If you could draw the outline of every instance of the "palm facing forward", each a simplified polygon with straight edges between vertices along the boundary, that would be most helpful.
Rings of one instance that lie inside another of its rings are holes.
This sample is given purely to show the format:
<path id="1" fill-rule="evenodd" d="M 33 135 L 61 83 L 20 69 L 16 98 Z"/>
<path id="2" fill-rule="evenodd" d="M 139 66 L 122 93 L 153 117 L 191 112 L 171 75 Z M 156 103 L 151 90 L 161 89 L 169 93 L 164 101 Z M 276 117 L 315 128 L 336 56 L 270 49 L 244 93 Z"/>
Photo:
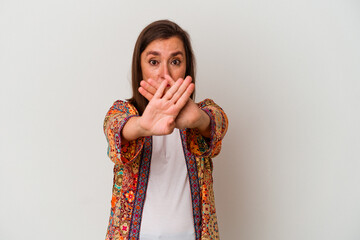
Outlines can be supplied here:
<path id="1" fill-rule="evenodd" d="M 141 87 L 139 88 L 139 92 L 147 98 L 149 102 L 142 115 L 139 121 L 140 127 L 146 131 L 146 135 L 163 135 L 170 134 L 174 129 L 177 125 L 178 117 L 183 114 L 179 114 L 182 110 L 187 108 L 191 109 L 191 107 L 187 107 L 189 98 L 191 94 L 194 90 L 194 85 L 191 81 L 191 78 L 189 78 L 184 80 L 180 79 L 174 83 L 165 93 L 165 89 L 169 81 L 164 80 L 157 89 L 155 93 L 153 94 L 144 91 L 145 89 Z M 150 98 L 149 93 L 151 96 Z"/>
<path id="2" fill-rule="evenodd" d="M 142 82 L 139 91 L 143 96 L 149 100 L 149 104 L 145 109 L 143 117 L 146 111 L 146 121 L 151 121 L 147 117 L 152 117 L 154 121 L 152 121 L 154 129 L 156 127 L 152 132 L 157 132 L 158 134 L 153 135 L 162 135 L 171 133 L 175 127 L 180 129 L 191 128 L 201 128 L 204 122 L 210 123 L 208 117 L 190 98 L 191 93 L 193 92 L 193 88 L 189 91 L 187 90 L 183 95 L 181 91 L 175 92 L 179 84 L 180 86 L 179 91 L 183 85 L 191 82 L 192 80 L 190 76 L 186 77 L 185 80 L 179 79 L 175 82 L 170 76 L 166 76 L 166 79 L 172 86 L 165 94 L 163 98 L 159 102 L 159 98 L 157 95 L 159 91 L 164 92 L 161 88 L 163 81 L 161 84 L 151 79 Z M 172 100 L 168 101 L 162 101 L 167 99 L 171 96 L 173 96 L 174 100 L 178 98 L 179 94 L 182 94 L 178 102 L 179 104 L 171 105 Z M 158 113 L 158 117 L 154 115 Z M 202 130 L 206 131 L 206 127 Z M 205 124 L 207 127 L 209 124 Z"/>

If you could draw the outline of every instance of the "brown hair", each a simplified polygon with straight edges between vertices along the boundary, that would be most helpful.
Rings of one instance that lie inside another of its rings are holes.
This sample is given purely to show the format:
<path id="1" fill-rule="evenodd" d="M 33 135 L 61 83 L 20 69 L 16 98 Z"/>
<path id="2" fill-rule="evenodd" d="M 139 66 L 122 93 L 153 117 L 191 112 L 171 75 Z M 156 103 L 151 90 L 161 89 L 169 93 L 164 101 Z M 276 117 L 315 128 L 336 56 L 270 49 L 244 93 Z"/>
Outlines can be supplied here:
<path id="1" fill-rule="evenodd" d="M 133 94 L 132 98 L 128 99 L 129 102 L 134 105 L 141 116 L 149 101 L 138 92 L 138 88 L 140 87 L 140 81 L 144 79 L 142 79 L 141 59 L 141 54 L 150 43 L 155 40 L 160 39 L 168 39 L 175 36 L 180 38 L 182 41 L 184 46 L 186 58 L 186 69 L 185 76 L 191 76 L 193 80 L 193 83 L 195 83 L 195 60 L 188 33 L 175 23 L 171 21 L 167 20 L 159 20 L 150 24 L 142 30 L 136 42 L 134 49 L 132 61 L 132 88 Z M 195 95 L 195 90 L 191 96 L 193 100 Z"/>

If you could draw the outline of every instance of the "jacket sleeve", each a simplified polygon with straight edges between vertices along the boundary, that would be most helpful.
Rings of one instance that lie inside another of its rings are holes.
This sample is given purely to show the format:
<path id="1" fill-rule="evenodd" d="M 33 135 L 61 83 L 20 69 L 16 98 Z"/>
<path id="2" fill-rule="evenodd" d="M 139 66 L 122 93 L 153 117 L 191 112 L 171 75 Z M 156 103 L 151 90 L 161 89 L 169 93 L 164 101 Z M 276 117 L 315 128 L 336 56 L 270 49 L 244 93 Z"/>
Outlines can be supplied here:
<path id="1" fill-rule="evenodd" d="M 121 142 L 121 131 L 125 124 L 131 117 L 138 116 L 138 113 L 135 107 L 129 103 L 124 101 L 118 100 L 112 106 L 105 116 L 104 125 L 103 124 L 104 131 L 108 144 L 108 149 L 107 153 L 110 159 L 116 164 L 126 164 L 136 158 L 140 153 L 142 149 L 144 142 L 144 138 L 139 138 L 135 140 L 124 143 Z"/>
<path id="2" fill-rule="evenodd" d="M 215 157 L 220 153 L 222 140 L 226 133 L 228 126 L 228 120 L 226 115 L 222 108 L 217 105 L 214 101 L 209 99 L 207 99 L 197 104 L 201 109 L 207 113 L 210 118 L 211 136 L 210 138 L 206 138 L 199 133 L 198 129 L 187 129 L 187 145 L 189 150 L 194 154 L 201 157 Z"/>

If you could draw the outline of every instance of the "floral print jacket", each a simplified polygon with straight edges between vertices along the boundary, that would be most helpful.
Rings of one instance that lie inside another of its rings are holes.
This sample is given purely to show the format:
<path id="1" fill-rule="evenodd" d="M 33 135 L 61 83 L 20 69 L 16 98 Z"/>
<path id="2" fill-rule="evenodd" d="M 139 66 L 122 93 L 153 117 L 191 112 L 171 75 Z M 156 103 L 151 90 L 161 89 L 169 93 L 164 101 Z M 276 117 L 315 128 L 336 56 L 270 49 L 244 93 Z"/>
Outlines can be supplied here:
<path id="1" fill-rule="evenodd" d="M 139 138 L 124 144 L 121 141 L 120 133 L 125 123 L 133 116 L 138 116 L 138 112 L 134 106 L 127 102 L 118 100 L 113 105 L 107 113 L 104 122 L 104 130 L 108 143 L 108 156 L 115 163 L 110 218 L 106 236 L 106 240 L 131 240 L 139 239 L 140 227 L 143 206 L 145 200 L 151 160 L 152 140 L 151 136 Z M 210 99 L 206 99 L 197 105 L 210 116 L 211 122 L 211 138 L 204 138 L 196 129 L 185 129 L 180 131 L 189 178 L 192 200 L 194 224 L 196 240 L 215 239 L 219 239 L 218 227 L 214 199 L 212 174 L 213 168 L 212 158 L 219 154 L 221 147 L 221 142 L 227 130 L 228 124 L 227 117 L 223 110 Z"/>

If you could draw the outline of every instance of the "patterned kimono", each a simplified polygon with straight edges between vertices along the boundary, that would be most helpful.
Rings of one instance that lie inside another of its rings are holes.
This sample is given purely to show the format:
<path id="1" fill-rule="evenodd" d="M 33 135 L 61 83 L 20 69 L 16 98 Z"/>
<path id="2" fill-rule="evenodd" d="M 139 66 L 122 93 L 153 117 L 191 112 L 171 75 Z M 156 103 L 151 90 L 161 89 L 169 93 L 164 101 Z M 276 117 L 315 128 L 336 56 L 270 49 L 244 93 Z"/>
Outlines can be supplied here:
<path id="1" fill-rule="evenodd" d="M 121 143 L 120 133 L 124 125 L 131 117 L 138 116 L 138 112 L 134 106 L 127 102 L 118 100 L 113 105 L 108 112 L 104 121 L 104 130 L 108 143 L 108 155 L 115 164 L 110 218 L 106 236 L 106 240 L 131 240 L 139 239 L 142 212 L 145 200 L 151 160 L 152 150 L 152 136 L 139 138 L 133 141 L 125 143 Z M 223 110 L 210 99 L 206 99 L 197 105 L 208 114 L 210 118 L 211 132 L 211 138 L 204 138 L 196 129 L 188 129 L 180 130 L 181 139 L 189 178 L 191 193 L 194 225 L 196 240 L 215 239 L 219 239 L 218 227 L 214 199 L 212 174 L 213 168 L 212 158 L 219 154 L 221 147 L 221 142 L 227 130 L 228 122 L 227 117 Z"/>

